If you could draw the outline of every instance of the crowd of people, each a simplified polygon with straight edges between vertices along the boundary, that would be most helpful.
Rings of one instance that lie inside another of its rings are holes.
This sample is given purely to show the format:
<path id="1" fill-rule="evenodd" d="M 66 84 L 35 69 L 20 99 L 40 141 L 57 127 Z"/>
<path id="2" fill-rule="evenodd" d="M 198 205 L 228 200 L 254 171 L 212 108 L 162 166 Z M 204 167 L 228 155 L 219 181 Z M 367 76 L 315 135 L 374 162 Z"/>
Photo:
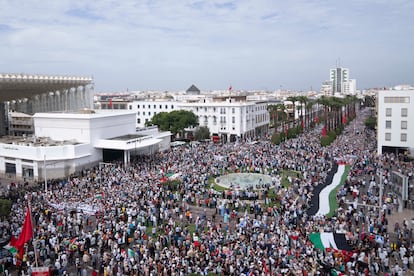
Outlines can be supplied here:
<path id="1" fill-rule="evenodd" d="M 58 275 L 212 275 L 329 275 L 335 271 L 347 275 L 401 275 L 414 266 L 411 224 L 407 222 L 396 228 L 397 238 L 393 241 L 387 226 L 387 217 L 394 212 L 397 204 L 388 193 L 392 187 L 391 169 L 412 177 L 413 163 L 406 163 L 393 154 L 376 155 L 375 134 L 364 126 L 365 113 L 362 109 L 330 146 L 322 147 L 320 143 L 320 129 L 317 127 L 277 146 L 265 139 L 252 143 L 245 141 L 233 143 L 199 143 L 183 145 L 154 155 L 137 157 L 127 166 L 117 163 L 87 170 L 65 181 L 56 181 L 46 193 L 39 188 L 15 200 L 11 216 L 0 223 L 1 234 L 18 236 L 29 200 L 35 227 L 33 242 L 28 243 L 18 269 L 28 274 L 33 266 L 48 266 Z M 338 161 L 351 165 L 344 185 L 337 192 L 339 207 L 333 217 L 310 216 L 306 213 L 311 204 L 314 188 L 325 181 L 329 172 Z M 274 182 L 263 187 L 262 191 L 219 191 L 213 187 L 211 179 L 232 172 L 262 173 L 271 176 Z M 347 253 L 334 250 L 319 250 L 311 243 L 309 237 L 312 232 L 347 232 L 348 242 L 354 250 Z M 385 184 L 383 206 L 378 210 L 380 190 L 378 178 L 382 176 Z M 289 185 L 282 185 L 281 176 L 283 171 L 295 171 L 297 176 L 288 176 Z M 9 270 L 15 269 L 19 256 L 15 256 Z M 175 175 L 174 180 L 167 177 Z"/>

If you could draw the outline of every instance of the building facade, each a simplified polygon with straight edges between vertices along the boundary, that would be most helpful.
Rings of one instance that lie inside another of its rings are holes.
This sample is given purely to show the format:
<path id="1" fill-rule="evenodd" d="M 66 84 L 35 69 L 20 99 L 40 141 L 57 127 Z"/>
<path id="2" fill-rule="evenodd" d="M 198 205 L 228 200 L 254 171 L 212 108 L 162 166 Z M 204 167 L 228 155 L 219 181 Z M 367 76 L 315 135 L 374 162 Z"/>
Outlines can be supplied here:
<path id="1" fill-rule="evenodd" d="M 113 160 L 118 160 L 126 164 L 130 162 L 131 155 L 150 154 L 168 149 L 170 144 L 170 132 L 159 133 L 157 128 L 146 128 L 139 132 L 136 131 L 135 120 L 136 116 L 134 112 L 129 111 L 117 112 L 108 111 L 108 112 L 89 110 L 83 110 L 79 112 L 61 113 L 37 113 L 33 116 L 34 126 L 34 136 L 4 136 L 0 138 L 0 176 L 21 180 L 34 181 L 55 178 L 64 178 L 75 172 L 97 165 L 102 162 L 109 162 Z"/>
<path id="2" fill-rule="evenodd" d="M 414 111 L 414 89 L 410 90 L 384 90 L 378 91 L 377 100 L 377 128 L 378 154 L 382 154 L 384 152 L 393 152 L 399 154 L 407 154 L 414 157 L 414 114 L 410 114 Z"/>
<path id="3" fill-rule="evenodd" d="M 199 126 L 203 126 L 207 127 L 213 136 L 219 136 L 224 142 L 233 141 L 240 139 L 253 139 L 267 134 L 269 122 L 269 114 L 267 110 L 267 101 L 253 101 L 247 99 L 247 96 L 233 95 L 214 96 L 210 95 L 201 95 L 193 94 L 180 95 L 175 98 L 154 98 L 137 100 L 107 99 L 100 101 L 98 105 L 103 109 L 110 109 L 115 110 L 114 106 L 117 105 L 117 110 L 128 110 L 136 112 L 136 126 L 138 129 L 143 127 L 151 120 L 153 116 L 161 112 L 170 112 L 176 110 L 185 110 L 190 111 L 197 115 L 199 120 Z"/>

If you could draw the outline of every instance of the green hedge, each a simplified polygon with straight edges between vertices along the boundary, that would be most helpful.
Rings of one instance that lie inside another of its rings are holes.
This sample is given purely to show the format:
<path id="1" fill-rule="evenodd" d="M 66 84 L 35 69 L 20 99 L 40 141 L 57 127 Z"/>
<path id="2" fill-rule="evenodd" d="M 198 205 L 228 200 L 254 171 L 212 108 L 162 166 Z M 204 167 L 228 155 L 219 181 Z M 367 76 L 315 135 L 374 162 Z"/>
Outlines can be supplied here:
<path id="1" fill-rule="evenodd" d="M 281 132 L 283 133 L 274 133 L 272 136 L 271 140 L 273 144 L 278 145 L 282 142 L 285 141 L 286 137 L 285 133 Z"/>

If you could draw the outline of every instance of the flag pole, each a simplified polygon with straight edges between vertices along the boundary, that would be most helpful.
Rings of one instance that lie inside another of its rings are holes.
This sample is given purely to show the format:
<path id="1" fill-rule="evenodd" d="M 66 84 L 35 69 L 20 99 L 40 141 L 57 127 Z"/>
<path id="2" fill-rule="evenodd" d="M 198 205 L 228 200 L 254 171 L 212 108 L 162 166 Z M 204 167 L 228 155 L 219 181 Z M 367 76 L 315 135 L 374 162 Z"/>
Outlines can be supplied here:
<path id="1" fill-rule="evenodd" d="M 35 266 L 38 267 L 38 262 L 37 251 L 36 244 L 37 246 L 37 241 L 35 237 L 34 236 L 34 226 L 32 214 L 31 209 L 31 202 L 29 198 L 28 202 L 28 206 L 30 215 L 32 229 L 33 237 L 33 241 L 32 241 L 34 252 L 35 262 Z"/>

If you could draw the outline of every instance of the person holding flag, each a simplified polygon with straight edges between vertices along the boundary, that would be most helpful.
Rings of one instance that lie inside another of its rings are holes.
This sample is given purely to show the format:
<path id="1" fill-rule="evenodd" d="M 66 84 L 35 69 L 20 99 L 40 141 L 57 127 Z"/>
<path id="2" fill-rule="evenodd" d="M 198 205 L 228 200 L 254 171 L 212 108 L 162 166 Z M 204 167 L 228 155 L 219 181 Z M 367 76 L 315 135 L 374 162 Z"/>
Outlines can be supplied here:
<path id="1" fill-rule="evenodd" d="M 22 228 L 21 232 L 17 240 L 13 235 L 8 246 L 9 251 L 13 253 L 19 254 L 19 258 L 21 259 L 23 257 L 25 244 L 31 240 L 33 236 L 33 226 L 32 222 L 30 206 L 28 206 L 27 209 L 24 222 Z"/>

